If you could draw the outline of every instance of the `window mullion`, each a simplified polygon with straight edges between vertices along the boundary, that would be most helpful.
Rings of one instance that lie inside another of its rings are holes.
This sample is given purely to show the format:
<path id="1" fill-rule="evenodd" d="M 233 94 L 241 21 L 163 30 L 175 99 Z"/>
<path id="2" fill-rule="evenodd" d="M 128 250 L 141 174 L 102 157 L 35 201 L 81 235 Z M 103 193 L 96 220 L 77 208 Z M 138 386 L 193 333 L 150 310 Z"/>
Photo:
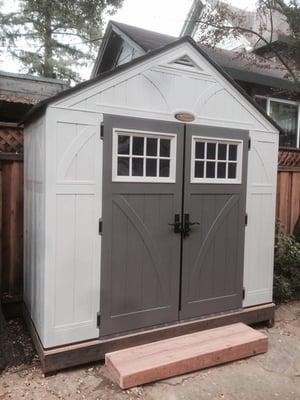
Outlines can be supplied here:
<path id="1" fill-rule="evenodd" d="M 270 103 L 271 101 L 269 97 L 267 97 L 267 110 L 266 111 L 267 115 L 270 115 L 271 110 Z"/>
<path id="2" fill-rule="evenodd" d="M 144 136 L 144 141 L 143 156 L 143 177 L 146 177 L 146 150 L 147 140 L 147 136 Z"/>
<path id="3" fill-rule="evenodd" d="M 133 137 L 134 136 L 130 135 L 130 139 L 129 154 L 129 175 L 131 178 L 132 174 L 132 153 L 133 141 Z"/>
<path id="4" fill-rule="evenodd" d="M 229 144 L 227 144 L 226 147 L 226 176 L 225 174 L 226 178 L 227 180 L 228 178 L 228 164 L 229 160 L 228 162 L 229 158 Z"/>
<path id="5" fill-rule="evenodd" d="M 156 169 L 156 176 L 159 177 L 160 173 L 159 175 L 160 159 L 160 138 L 158 138 L 157 143 L 157 154 Z"/>
<path id="6" fill-rule="evenodd" d="M 218 147 L 219 143 L 217 141 L 216 146 L 215 161 L 215 172 L 214 176 L 215 174 L 215 180 L 217 177 L 217 173 L 218 157 Z"/>
<path id="7" fill-rule="evenodd" d="M 206 178 L 207 162 L 207 142 L 205 142 L 204 149 L 204 173 L 203 171 L 204 175 L 204 178 Z"/>

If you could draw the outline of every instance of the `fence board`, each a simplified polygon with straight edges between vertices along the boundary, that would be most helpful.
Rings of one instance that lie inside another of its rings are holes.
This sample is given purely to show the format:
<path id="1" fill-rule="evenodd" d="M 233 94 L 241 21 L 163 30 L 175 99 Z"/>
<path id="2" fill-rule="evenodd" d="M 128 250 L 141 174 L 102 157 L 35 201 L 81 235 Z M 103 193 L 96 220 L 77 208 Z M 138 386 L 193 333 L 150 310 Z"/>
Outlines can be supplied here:
<path id="1" fill-rule="evenodd" d="M 23 277 L 23 163 L 19 161 L 1 161 L 2 167 L 2 253 L 2 294 L 6 300 L 22 297 Z"/>
<path id="2" fill-rule="evenodd" d="M 277 218 L 283 226 L 284 230 L 288 233 L 292 233 L 295 225 L 300 215 L 300 170 L 279 170 L 278 173 L 277 200 Z"/>

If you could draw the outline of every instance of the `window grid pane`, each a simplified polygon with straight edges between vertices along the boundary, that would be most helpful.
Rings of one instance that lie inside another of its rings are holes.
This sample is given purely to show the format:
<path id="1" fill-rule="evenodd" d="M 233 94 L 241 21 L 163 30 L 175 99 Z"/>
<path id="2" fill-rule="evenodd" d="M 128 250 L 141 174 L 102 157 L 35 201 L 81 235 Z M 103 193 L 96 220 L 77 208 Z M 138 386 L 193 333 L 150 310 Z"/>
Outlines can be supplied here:
<path id="1" fill-rule="evenodd" d="M 194 178 L 198 179 L 211 180 L 215 179 L 219 181 L 226 180 L 236 180 L 238 173 L 238 152 L 239 144 L 219 141 L 207 140 L 207 141 L 203 140 L 195 140 L 194 151 Z"/>
<path id="2" fill-rule="evenodd" d="M 172 138 L 163 138 L 144 135 L 117 133 L 117 176 L 127 177 L 160 178 L 170 178 L 171 174 L 171 154 Z"/>

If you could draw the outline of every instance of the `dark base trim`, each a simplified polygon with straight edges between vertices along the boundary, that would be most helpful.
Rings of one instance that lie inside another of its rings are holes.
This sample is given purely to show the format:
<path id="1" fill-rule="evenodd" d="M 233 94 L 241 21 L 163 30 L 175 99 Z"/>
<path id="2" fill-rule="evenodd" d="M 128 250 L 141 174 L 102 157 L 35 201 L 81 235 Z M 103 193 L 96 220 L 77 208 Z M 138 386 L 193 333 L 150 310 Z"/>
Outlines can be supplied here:
<path id="1" fill-rule="evenodd" d="M 249 325 L 261 322 L 269 322 L 274 320 L 275 304 L 269 303 L 262 305 L 246 308 L 237 311 L 224 313 L 190 321 L 153 329 L 136 333 L 129 334 L 108 339 L 98 339 L 59 347 L 50 349 L 44 349 L 39 338 L 32 321 L 25 307 L 24 308 L 24 318 L 33 340 L 41 362 L 43 373 L 48 374 L 64 369 L 84 364 L 102 360 L 106 353 L 134 346 L 182 335 L 202 330 L 209 329 L 233 323 L 242 322 Z"/>

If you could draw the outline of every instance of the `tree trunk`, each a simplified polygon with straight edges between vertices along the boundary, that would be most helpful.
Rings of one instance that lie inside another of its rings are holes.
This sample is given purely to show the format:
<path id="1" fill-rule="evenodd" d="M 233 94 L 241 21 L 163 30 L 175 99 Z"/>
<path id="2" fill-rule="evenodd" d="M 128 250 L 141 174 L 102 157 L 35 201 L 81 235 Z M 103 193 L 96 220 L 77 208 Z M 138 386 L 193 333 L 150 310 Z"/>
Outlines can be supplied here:
<path id="1" fill-rule="evenodd" d="M 45 22 L 44 43 L 44 69 L 43 76 L 51 78 L 55 78 L 54 73 L 52 61 L 53 54 L 52 35 L 52 24 L 51 26 L 52 21 L 51 2 L 47 1 L 45 7 Z"/>

